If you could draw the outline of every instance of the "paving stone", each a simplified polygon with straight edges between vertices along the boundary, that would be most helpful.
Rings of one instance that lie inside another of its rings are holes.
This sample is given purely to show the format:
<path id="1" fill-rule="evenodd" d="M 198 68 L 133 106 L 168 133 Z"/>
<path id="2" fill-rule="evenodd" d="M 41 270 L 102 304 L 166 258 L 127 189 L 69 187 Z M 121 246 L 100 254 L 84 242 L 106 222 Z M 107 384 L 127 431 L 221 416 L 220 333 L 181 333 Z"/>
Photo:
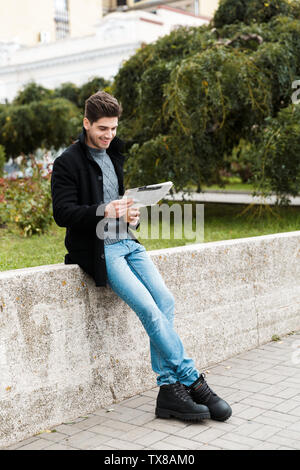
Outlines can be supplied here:
<path id="1" fill-rule="evenodd" d="M 222 437 L 227 441 L 231 441 L 238 444 L 243 445 L 249 446 L 251 448 L 255 447 L 261 444 L 261 442 L 257 439 L 252 438 L 248 436 L 244 436 L 240 435 L 237 433 L 227 433 Z"/>
<path id="2" fill-rule="evenodd" d="M 89 438 L 80 444 L 79 443 L 80 449 L 87 450 L 92 450 L 96 447 L 100 445 L 105 445 L 111 438 L 112 437 L 105 435 L 97 434 L 92 437 Z"/>
<path id="3" fill-rule="evenodd" d="M 235 431 L 238 435 L 243 436 L 248 436 L 256 431 L 262 427 L 263 427 L 263 424 L 261 423 L 257 423 L 252 421 L 248 421 L 243 424 L 237 427 Z"/>
<path id="4" fill-rule="evenodd" d="M 25 446 L 26 444 L 30 444 L 30 443 L 35 441 L 37 440 L 35 436 L 33 436 L 29 438 L 17 443 L 12 445 L 5 448 L 7 450 L 15 450 L 22 446 Z"/>
<path id="5" fill-rule="evenodd" d="M 238 380 L 240 381 L 234 383 L 232 386 L 234 388 L 239 389 L 237 390 L 242 390 L 250 392 L 254 392 L 256 393 L 261 391 L 265 388 L 265 384 L 262 383 L 254 382 L 251 380 Z"/>
<path id="6" fill-rule="evenodd" d="M 296 422 L 291 425 L 289 425 L 287 429 L 293 431 L 295 431 L 299 433 L 299 440 L 300 438 L 300 421 L 298 421 Z"/>
<path id="7" fill-rule="evenodd" d="M 264 416 L 275 419 L 278 421 L 280 421 L 290 423 L 299 423 L 299 421 L 298 417 L 291 414 L 283 413 L 274 410 L 270 410 L 266 412 L 265 411 Z"/>
<path id="8" fill-rule="evenodd" d="M 252 397 L 264 402 L 271 403 L 275 405 L 278 405 L 285 402 L 286 401 L 281 398 L 264 394 L 263 391 L 260 393 L 254 393 L 252 396 Z"/>
<path id="9" fill-rule="evenodd" d="M 276 445 L 278 444 L 267 442 L 262 442 L 253 448 L 252 450 L 275 450 L 279 449 L 280 446 Z"/>
<path id="10" fill-rule="evenodd" d="M 144 448 L 144 447 L 138 444 L 130 442 L 131 441 L 125 441 L 118 439 L 110 439 L 112 440 L 108 440 L 106 443 L 107 446 L 112 447 L 116 450 L 140 450 Z"/>
<path id="11" fill-rule="evenodd" d="M 121 421 L 113 420 L 106 420 L 103 424 L 114 429 L 121 430 L 127 432 L 132 431 L 130 430 L 136 429 L 137 426 L 134 425 L 129 423 L 125 423 Z"/>
<path id="12" fill-rule="evenodd" d="M 241 403 L 254 407 L 260 408 L 262 411 L 265 410 L 271 409 L 277 406 L 277 405 L 271 402 L 260 400 L 254 395 L 255 396 L 250 397 L 246 397 L 248 398 L 242 400 Z"/>
<path id="13" fill-rule="evenodd" d="M 67 435 L 60 432 L 52 432 L 48 433 L 44 432 L 45 433 L 40 434 L 40 437 L 47 440 L 57 442 L 61 441 L 67 437 L 68 437 Z"/>
<path id="14" fill-rule="evenodd" d="M 235 390 L 227 396 L 227 401 L 231 403 L 232 404 L 238 402 L 240 402 L 245 398 L 253 396 L 253 392 L 243 391 L 239 390 Z"/>
<path id="15" fill-rule="evenodd" d="M 293 400 L 284 400 L 283 402 L 276 406 L 276 410 L 280 412 L 290 413 L 290 414 L 298 416 L 298 411 L 296 410 L 299 410 L 299 417 L 300 415 L 300 407 L 299 402 L 295 401 L 297 400 L 291 399 Z"/>
<path id="16" fill-rule="evenodd" d="M 209 428 L 209 429 L 203 431 L 193 437 L 192 439 L 198 441 L 198 442 L 207 443 L 213 441 L 221 436 L 225 435 L 227 434 L 225 430 L 222 430 L 213 428 Z"/>
<path id="17" fill-rule="evenodd" d="M 296 406 L 296 408 L 292 408 L 292 411 L 290 411 L 290 415 L 291 414 L 294 416 L 300 417 L 300 406 Z M 293 402 L 292 403 L 293 405 Z"/>
<path id="18" fill-rule="evenodd" d="M 73 429 L 78 429 L 78 431 L 83 430 L 87 430 L 88 428 L 101 423 L 107 418 L 101 416 L 95 415 L 91 415 L 86 418 L 81 420 L 81 421 L 74 424 Z"/>
<path id="19" fill-rule="evenodd" d="M 66 435 L 69 436 L 76 434 L 81 430 L 74 426 L 76 425 L 66 424 L 62 424 L 60 425 L 55 427 L 56 431 Z"/>
<path id="20" fill-rule="evenodd" d="M 270 384 L 275 384 L 281 381 L 282 380 L 280 376 L 278 375 L 273 374 L 264 372 L 259 372 L 261 373 L 256 374 L 251 377 L 251 380 L 261 383 Z"/>
<path id="21" fill-rule="evenodd" d="M 264 413 L 264 410 L 262 408 L 258 408 L 254 406 L 251 406 L 246 409 L 247 410 L 242 411 L 237 415 L 241 418 L 243 418 L 249 420 L 254 418 Z"/>
<path id="22" fill-rule="evenodd" d="M 47 447 L 49 446 L 49 441 L 48 441 L 45 439 L 37 439 L 33 441 L 32 442 L 18 448 L 18 450 L 42 450 Z"/>
<path id="23" fill-rule="evenodd" d="M 255 439 L 266 440 L 271 436 L 278 432 L 277 428 L 272 427 L 274 426 L 265 425 L 251 434 L 249 436 Z"/>
<path id="24" fill-rule="evenodd" d="M 138 407 L 137 409 L 140 410 L 148 412 L 154 412 L 155 407 L 155 403 L 147 404 L 149 403 L 145 404 L 144 404 Z"/>
<path id="25" fill-rule="evenodd" d="M 127 422 L 130 423 L 135 423 L 133 424 L 138 425 L 142 426 L 147 423 L 152 421 L 155 419 L 155 415 L 154 412 L 152 413 L 147 412 Z"/>
<path id="26" fill-rule="evenodd" d="M 132 408 L 125 406 L 119 406 L 111 409 L 114 410 L 106 414 L 108 415 L 111 420 L 116 419 L 114 420 L 126 422 L 130 421 L 145 414 L 144 410 L 140 410 L 133 408 Z"/>
<path id="27" fill-rule="evenodd" d="M 277 395 L 275 396 L 283 398 L 288 399 L 292 398 L 298 395 L 300 389 L 294 388 L 289 387 L 275 394 Z"/>
<path id="28" fill-rule="evenodd" d="M 79 449 L 69 446 L 61 444 L 56 442 L 45 448 L 43 450 L 75 450 L 79 450 Z"/>
<path id="29" fill-rule="evenodd" d="M 85 443 L 95 437 L 95 434 L 89 431 L 82 431 L 80 432 L 75 434 L 64 439 L 64 440 L 60 442 L 65 445 L 68 445 L 80 448 L 85 448 Z"/>
<path id="30" fill-rule="evenodd" d="M 262 424 L 271 426 L 278 429 L 283 429 L 287 428 L 289 423 L 288 423 L 285 421 L 281 421 L 277 419 L 268 417 L 269 416 L 265 416 L 265 414 L 261 414 L 254 419 L 255 422 Z"/>
<path id="31" fill-rule="evenodd" d="M 279 433 L 269 437 L 268 440 L 269 442 L 285 446 L 299 450 L 300 448 L 300 441 L 298 440 L 293 440 L 293 439 L 282 436 L 281 433 Z"/>
<path id="32" fill-rule="evenodd" d="M 149 430 L 147 430 L 151 432 L 149 432 L 143 436 L 136 439 L 135 442 L 138 444 L 145 446 L 150 446 L 155 443 L 159 441 L 161 441 L 166 437 L 168 437 L 168 434 L 163 432 L 157 431 L 150 431 L 150 428 Z"/>
<path id="33" fill-rule="evenodd" d="M 195 450 L 199 449 L 199 443 L 193 440 L 183 438 L 178 436 L 172 435 L 162 440 L 162 443 L 168 443 L 172 445 L 174 445 L 182 449 Z"/>
<path id="34" fill-rule="evenodd" d="M 161 441 L 154 443 L 150 446 L 151 449 L 156 450 L 185 450 L 180 447 L 174 445 L 167 442 Z"/>
<path id="35" fill-rule="evenodd" d="M 128 401 L 124 402 L 125 406 L 132 408 L 137 408 L 142 405 L 146 403 L 152 402 L 152 400 L 150 397 L 144 396 L 140 396 L 138 397 L 133 399 L 127 400 Z"/>
<path id="36" fill-rule="evenodd" d="M 96 434 L 100 434 L 110 436 L 112 439 L 113 437 L 117 438 L 123 435 L 124 435 L 124 431 L 123 431 L 119 429 L 115 429 L 105 425 L 105 423 L 103 424 L 97 425 L 90 428 L 89 430 L 94 433 Z"/>
<path id="37" fill-rule="evenodd" d="M 157 430 L 164 432 L 166 432 L 172 434 L 174 430 L 178 430 L 186 427 L 188 425 L 187 424 L 178 420 L 173 419 L 167 420 L 155 418 L 155 419 L 145 424 L 145 427 L 148 427 L 152 429 Z"/>
<path id="38" fill-rule="evenodd" d="M 249 450 L 252 448 L 248 445 L 242 444 L 238 444 L 238 443 L 226 440 L 222 438 L 217 438 L 219 439 L 213 440 L 211 444 L 215 445 L 220 448 L 226 450 Z"/>
<path id="39" fill-rule="evenodd" d="M 208 425 L 193 423 L 193 424 L 186 427 L 182 429 L 173 431 L 174 435 L 188 439 L 192 439 L 192 438 L 200 433 L 200 432 L 205 431 L 211 429 Z"/>

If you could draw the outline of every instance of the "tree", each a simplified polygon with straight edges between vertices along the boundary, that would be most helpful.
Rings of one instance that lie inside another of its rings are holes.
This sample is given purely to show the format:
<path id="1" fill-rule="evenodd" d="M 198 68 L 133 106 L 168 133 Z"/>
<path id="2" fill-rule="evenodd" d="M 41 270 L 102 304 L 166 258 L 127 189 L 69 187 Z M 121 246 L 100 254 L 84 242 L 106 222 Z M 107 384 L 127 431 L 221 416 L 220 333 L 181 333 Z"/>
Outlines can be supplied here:
<path id="1" fill-rule="evenodd" d="M 102 90 L 106 91 L 106 87 L 107 89 L 110 85 L 110 82 L 107 80 L 101 77 L 94 77 L 94 78 L 85 83 L 81 86 L 79 90 L 78 101 L 78 106 L 80 110 L 84 110 L 85 102 L 89 97 L 90 96 L 100 90 Z"/>
<path id="2" fill-rule="evenodd" d="M 54 91 L 54 93 L 56 97 L 64 98 L 70 101 L 78 107 L 79 107 L 79 100 L 80 88 L 79 88 L 74 84 L 70 82 L 66 82 L 57 87 Z"/>
<path id="3" fill-rule="evenodd" d="M 31 81 L 22 88 L 17 95 L 13 101 L 13 105 L 22 105 L 29 104 L 34 101 L 40 101 L 51 98 L 53 95 L 52 91 L 42 86 L 35 83 L 35 82 Z"/>
<path id="4" fill-rule="evenodd" d="M 287 204 L 290 200 L 290 196 L 298 196 L 300 188 L 300 106 L 291 104 L 279 112 L 275 118 L 266 118 L 262 131 L 258 134 L 248 150 L 248 158 L 251 162 L 253 170 L 253 177 L 251 178 L 256 187 L 258 192 L 267 196 L 272 193 L 277 194 L 277 202 L 280 204 Z"/>
<path id="5" fill-rule="evenodd" d="M 225 25 L 241 22 L 248 24 L 255 22 L 260 23 L 264 23 L 269 21 L 274 17 L 279 15 L 290 16 L 298 15 L 299 7 L 296 2 L 292 2 L 288 0 L 221 0 L 218 8 L 214 16 L 214 24 L 217 28 L 221 28 Z"/>
<path id="6" fill-rule="evenodd" d="M 20 105 L 12 105 L 6 106 L 4 110 L 0 111 L 0 142 L 5 148 L 7 158 L 30 153 L 41 147 L 58 149 L 62 146 L 71 144 L 72 139 L 76 138 L 79 129 L 78 110 L 72 103 L 67 100 L 60 98 L 41 101 L 34 101 L 28 104 Z"/>
<path id="7" fill-rule="evenodd" d="M 242 140 L 248 145 L 256 140 L 264 128 L 266 117 L 275 118 L 279 112 L 291 104 L 291 82 L 300 77 L 300 21 L 297 16 L 299 11 L 293 2 L 276 0 L 268 2 L 255 0 L 239 1 L 223 0 L 214 18 L 214 24 L 196 28 L 179 28 L 156 42 L 142 48 L 123 65 L 116 76 L 112 89 L 123 105 L 124 113 L 120 125 L 121 136 L 127 141 L 127 151 L 133 158 L 127 160 L 126 174 L 128 179 L 136 184 L 142 184 L 153 180 L 154 174 L 160 181 L 172 179 L 177 190 L 183 189 L 191 183 L 201 188 L 202 184 L 221 183 L 220 170 L 228 165 L 227 159 Z M 257 165 L 253 163 L 253 167 L 259 172 Z M 272 190 L 278 187 L 274 183 Z"/>

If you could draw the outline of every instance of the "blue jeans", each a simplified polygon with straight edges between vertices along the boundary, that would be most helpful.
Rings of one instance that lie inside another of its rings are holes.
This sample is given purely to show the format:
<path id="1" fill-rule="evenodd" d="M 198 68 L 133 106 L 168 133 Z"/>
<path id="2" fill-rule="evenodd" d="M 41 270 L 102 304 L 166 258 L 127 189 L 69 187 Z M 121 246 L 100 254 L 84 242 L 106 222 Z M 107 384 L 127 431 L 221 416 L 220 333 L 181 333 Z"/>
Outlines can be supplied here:
<path id="1" fill-rule="evenodd" d="M 174 328 L 173 322 L 174 316 L 174 297 L 166 286 L 159 272 L 152 261 L 144 246 L 131 239 L 124 239 L 110 245 L 105 245 L 105 254 L 108 283 L 114 292 L 132 308 L 138 316 L 150 339 L 151 362 L 153 371 L 158 374 L 157 385 L 170 384 L 179 381 L 186 385 L 190 385 L 197 380 L 199 374 L 195 367 L 193 360 L 186 356 L 182 343 Z"/>

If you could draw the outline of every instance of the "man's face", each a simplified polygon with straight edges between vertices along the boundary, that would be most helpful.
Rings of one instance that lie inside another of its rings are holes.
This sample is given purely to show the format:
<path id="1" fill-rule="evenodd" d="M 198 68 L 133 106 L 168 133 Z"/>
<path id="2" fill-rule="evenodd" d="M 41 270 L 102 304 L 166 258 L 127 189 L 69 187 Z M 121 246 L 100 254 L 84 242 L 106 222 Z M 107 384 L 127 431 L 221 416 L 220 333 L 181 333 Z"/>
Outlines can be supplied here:
<path id="1" fill-rule="evenodd" d="M 85 117 L 83 121 L 83 124 L 87 134 L 86 144 L 93 148 L 104 149 L 108 148 L 112 140 L 116 135 L 118 123 L 118 117 L 104 117 L 99 119 L 92 124 L 91 124 L 89 120 Z"/>

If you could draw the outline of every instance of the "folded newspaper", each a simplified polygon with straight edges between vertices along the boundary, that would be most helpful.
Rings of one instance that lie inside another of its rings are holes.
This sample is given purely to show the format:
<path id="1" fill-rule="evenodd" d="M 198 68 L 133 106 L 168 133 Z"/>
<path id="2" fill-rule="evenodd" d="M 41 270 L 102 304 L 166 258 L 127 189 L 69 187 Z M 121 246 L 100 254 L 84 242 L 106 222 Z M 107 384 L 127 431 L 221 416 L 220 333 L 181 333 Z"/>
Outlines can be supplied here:
<path id="1" fill-rule="evenodd" d="M 137 208 L 145 206 L 149 206 L 157 204 L 159 201 L 165 197 L 173 185 L 171 181 L 163 183 L 134 188 L 126 190 L 123 197 L 133 198 L 134 204 L 130 207 Z"/>

